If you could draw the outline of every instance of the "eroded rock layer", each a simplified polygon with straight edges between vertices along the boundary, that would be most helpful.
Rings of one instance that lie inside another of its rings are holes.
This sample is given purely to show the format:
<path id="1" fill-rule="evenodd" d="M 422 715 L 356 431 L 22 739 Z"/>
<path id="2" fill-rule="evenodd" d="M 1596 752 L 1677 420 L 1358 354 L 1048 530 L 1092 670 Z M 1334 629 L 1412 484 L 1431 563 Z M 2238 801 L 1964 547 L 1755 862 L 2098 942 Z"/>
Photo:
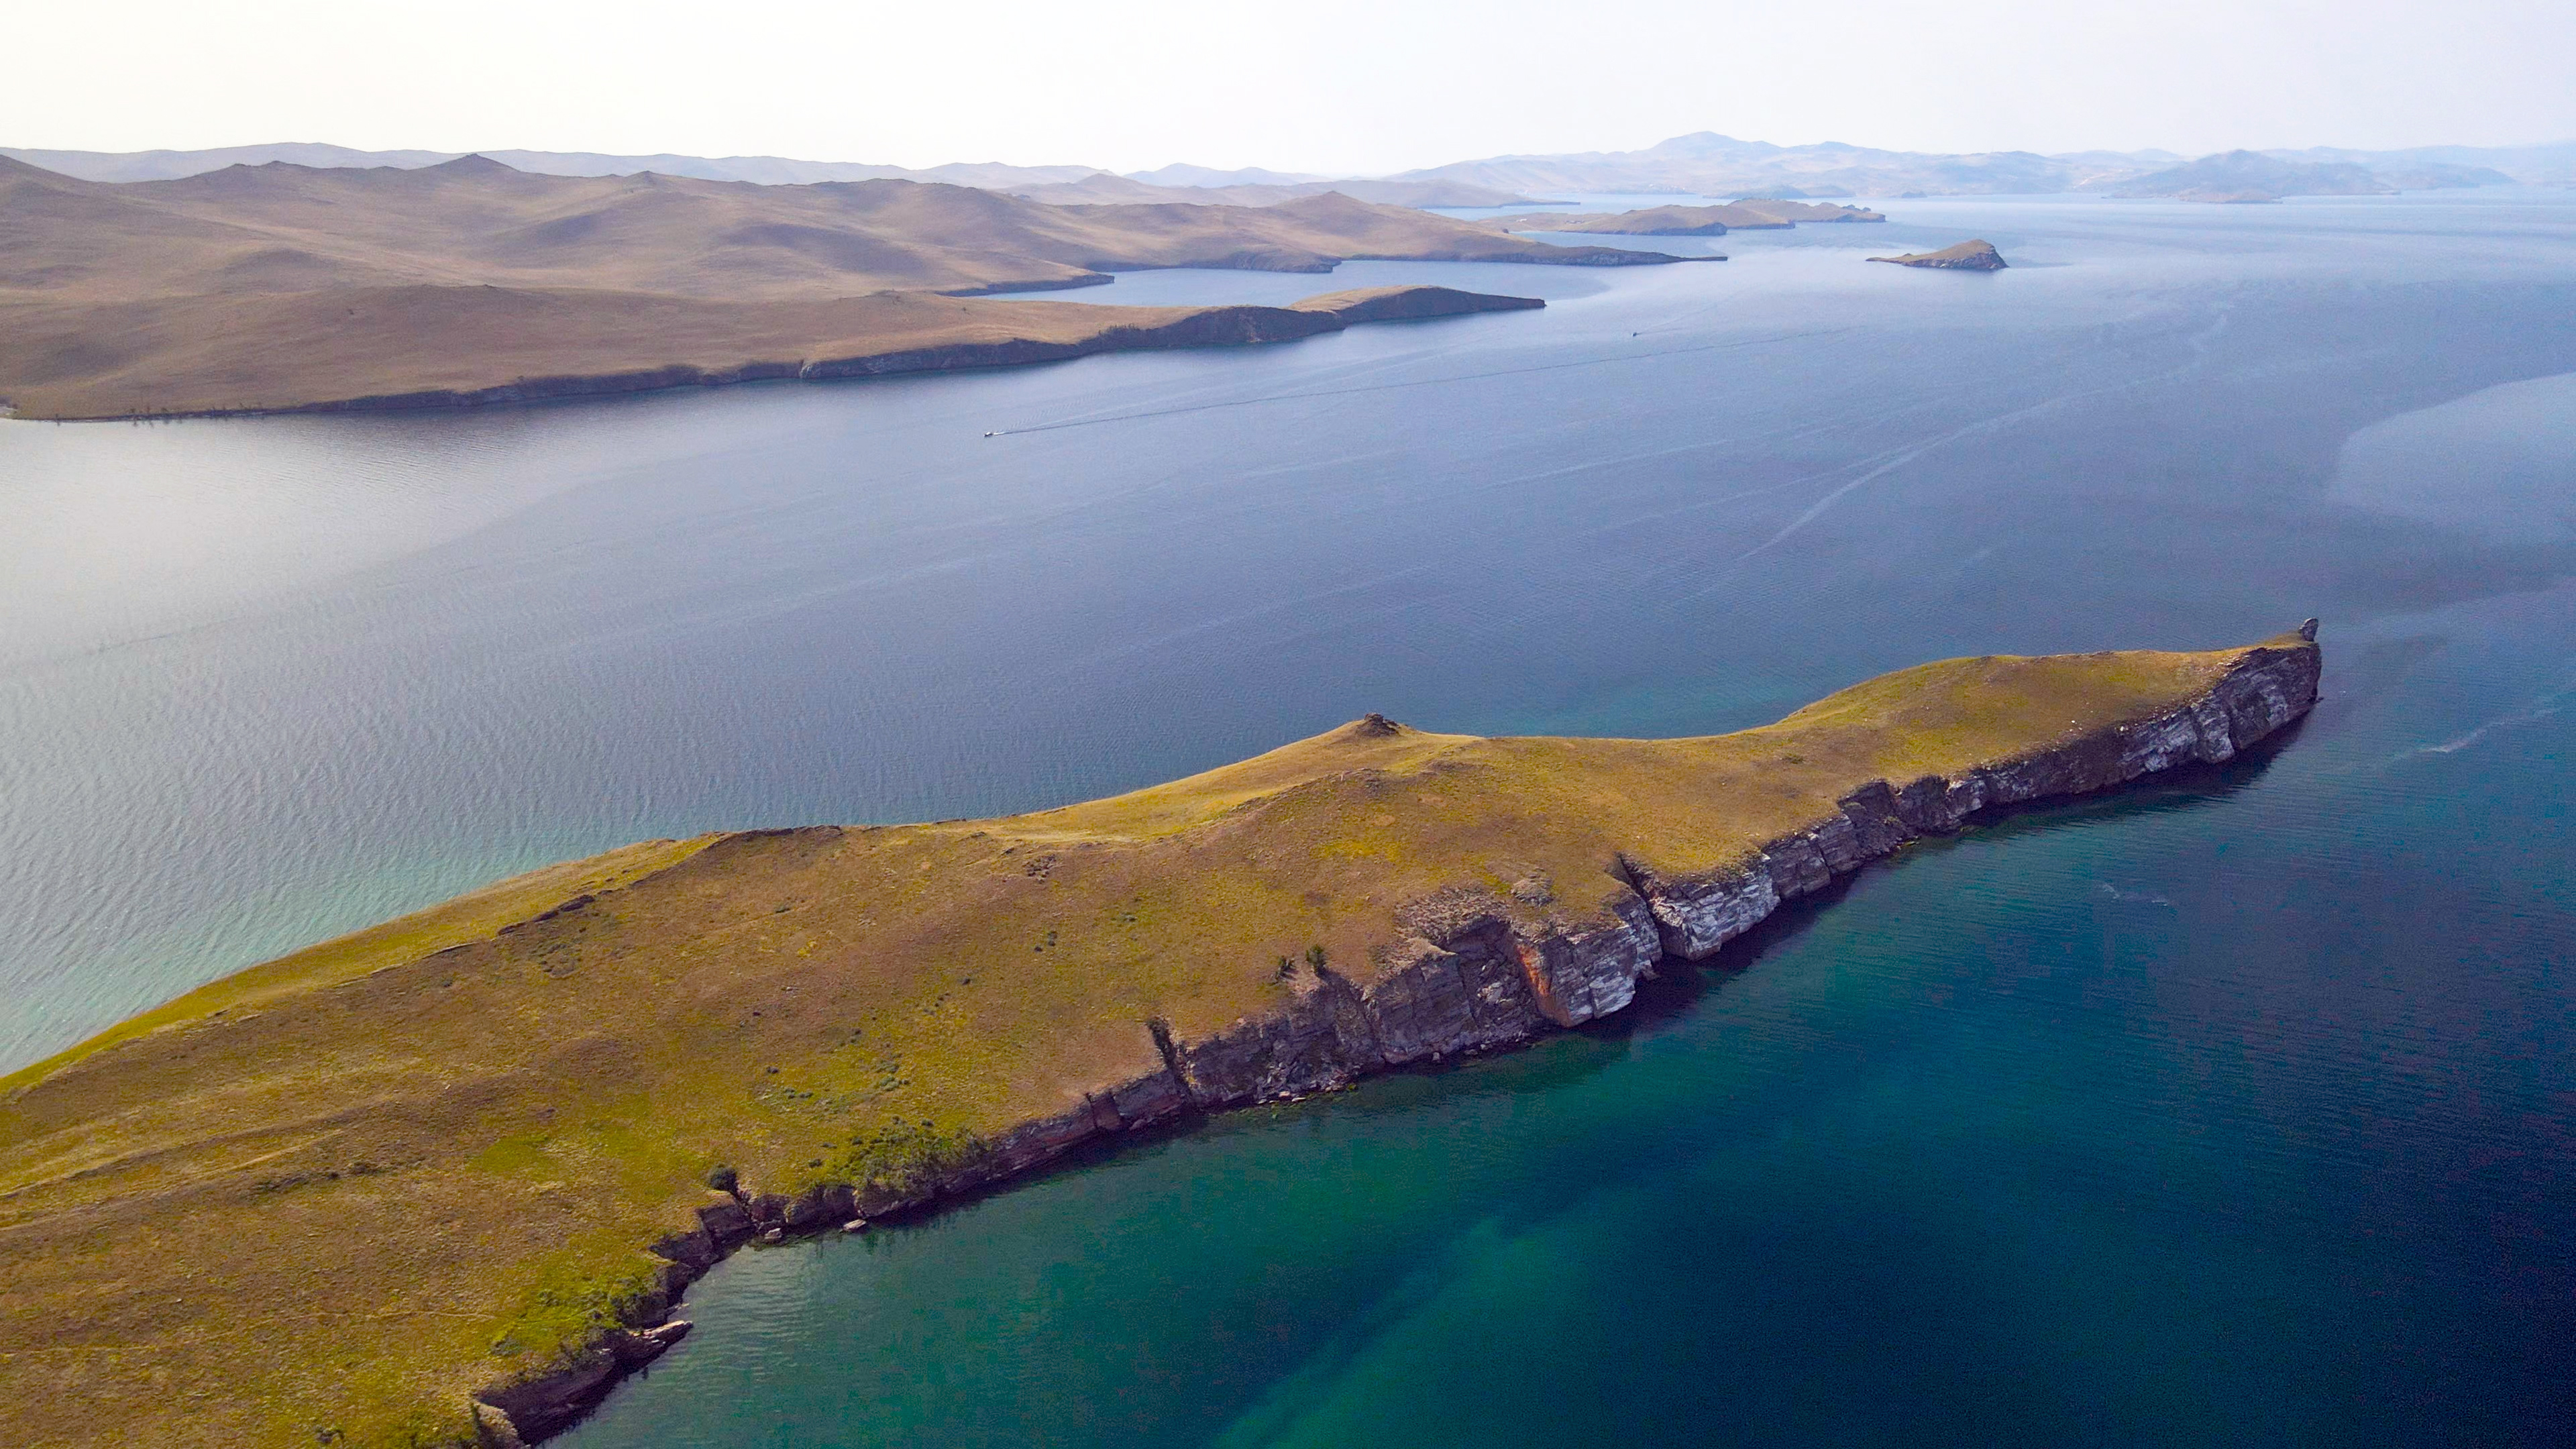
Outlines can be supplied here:
<path id="1" fill-rule="evenodd" d="M 1595 920 L 1538 925 L 1502 897 L 1456 889 L 1417 901 L 1398 913 L 1407 934 L 1383 948 L 1367 985 L 1318 967 L 1287 1009 L 1196 1039 L 1176 1039 L 1163 1021 L 1147 1022 L 1163 1064 L 1064 1113 L 1022 1123 L 953 1171 L 897 1189 L 824 1186 L 798 1200 L 726 1197 L 701 1210 L 701 1228 L 656 1245 L 672 1262 L 673 1292 L 728 1250 L 766 1230 L 818 1227 L 850 1217 L 904 1212 L 1037 1167 L 1086 1142 L 1182 1115 L 1331 1090 L 1372 1072 L 1510 1045 L 1623 1010 L 1666 956 L 1703 961 L 1790 901 L 1924 836 L 1952 833 L 1981 811 L 2104 790 L 2181 765 L 2224 763 L 2306 713 L 2317 697 L 2320 657 L 2312 647 L 2253 651 L 2204 695 L 2148 719 L 2118 723 L 2050 749 L 1953 777 L 1869 782 L 1808 827 L 1775 838 L 1741 869 L 1669 878 L 1623 856 L 1615 872 L 1627 885 Z M 565 1395 L 591 1403 L 645 1349 L 623 1340 L 558 1379 L 496 1391 L 485 1399 L 552 1426 L 578 1414 Z"/>

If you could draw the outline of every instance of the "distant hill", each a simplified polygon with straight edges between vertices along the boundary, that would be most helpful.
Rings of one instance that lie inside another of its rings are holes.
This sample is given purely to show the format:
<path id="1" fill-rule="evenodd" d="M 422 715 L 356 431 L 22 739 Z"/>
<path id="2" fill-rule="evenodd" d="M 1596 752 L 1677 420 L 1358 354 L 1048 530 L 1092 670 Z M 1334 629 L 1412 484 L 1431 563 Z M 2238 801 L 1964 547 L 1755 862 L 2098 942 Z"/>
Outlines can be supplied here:
<path id="1" fill-rule="evenodd" d="M 2378 152 L 2322 147 L 2300 150 L 2272 149 L 2262 153 L 2282 160 L 2308 162 L 2347 162 L 2366 165 L 2405 190 L 2437 188 L 2407 184 L 2402 178 L 2414 175 L 2480 175 L 2488 179 L 2466 184 L 2497 184 L 2499 180 L 2546 186 L 2576 185 L 2576 141 L 2545 145 L 2494 147 L 2437 146 Z"/>
<path id="2" fill-rule="evenodd" d="M 1595 192 L 1777 198 L 2097 192 L 2169 195 L 2184 189 L 2302 194 L 2346 194 L 2521 182 L 2551 185 L 2576 183 L 2576 144 L 2487 150 L 2449 147 L 2397 152 L 2286 153 L 2234 152 L 2226 155 L 2297 165 L 2346 166 L 2339 192 L 2322 191 L 2326 178 L 2298 172 L 2267 172 L 2275 181 L 2301 189 L 2279 193 L 2254 182 L 2223 184 L 2211 172 L 2195 185 L 2141 193 L 2139 185 L 2168 186 L 2151 178 L 2213 161 L 2186 162 L 2175 153 L 2087 151 L 2045 155 L 2022 151 L 1956 154 L 1900 152 L 1836 143 L 1783 147 L 1705 132 L 1673 138 L 1638 151 L 1492 157 L 1401 173 L 1400 179 L 1454 181 L 1531 193 Z"/>
<path id="3" fill-rule="evenodd" d="M 455 159 L 459 153 L 411 150 L 373 152 L 320 143 L 282 143 L 196 150 L 153 150 L 134 152 L 0 148 L 0 156 L 51 172 L 83 180 L 118 183 L 174 179 L 241 165 L 255 166 L 278 162 L 317 168 L 390 166 L 407 168 L 433 165 Z"/>
<path id="4" fill-rule="evenodd" d="M 1889 196 L 1911 191 L 1940 194 L 2058 193 L 2148 169 L 2136 159 L 2103 157 L 2053 158 L 2022 151 L 1947 155 L 1887 151 L 1838 143 L 1785 147 L 1704 132 L 1678 137 L 1639 151 L 1496 157 L 1401 173 L 1399 179 L 1454 181 L 1537 194 L 1573 191 L 1813 198 L 1858 195 Z"/>
<path id="5" fill-rule="evenodd" d="M 776 185 L 887 179 L 943 182 L 1022 193 L 1049 186 L 1092 186 L 1094 202 L 1117 202 L 1092 180 L 1100 176 L 1188 194 L 1154 198 L 1259 205 L 1325 188 L 1377 203 L 1421 207 L 1504 206 L 1576 192 L 1810 199 L 1841 197 L 2112 191 L 2185 164 L 2186 157 L 2167 151 L 1921 153 L 1830 143 L 1784 147 L 1701 131 L 1637 151 L 1505 156 L 1463 161 L 1377 178 L 1338 178 L 1253 167 L 1224 170 L 1180 163 L 1118 177 L 1097 167 L 957 163 L 916 170 L 881 164 L 812 161 L 770 156 L 707 157 L 506 150 L 480 153 L 526 172 L 572 176 L 655 174 Z M 235 166 L 280 161 L 315 167 L 422 167 L 456 159 L 459 153 L 418 150 L 371 152 L 316 143 L 287 143 L 196 151 L 102 152 L 0 148 L 0 155 L 76 178 L 107 181 L 174 179 Z M 2576 142 L 2504 148 L 2430 147 L 2380 153 L 2326 148 L 2248 152 L 2293 164 L 2343 164 L 2364 168 L 2393 190 L 2519 182 L 2542 185 L 2576 185 Z"/>
<path id="6" fill-rule="evenodd" d="M 1669 206 L 1610 213 L 1561 212 L 1526 214 L 1486 219 L 1484 224 L 1503 231 L 1655 236 L 1716 236 L 1731 230 L 1783 229 L 1801 222 L 1884 222 L 1884 214 L 1852 207 L 1766 198 L 1713 206 Z"/>
<path id="7" fill-rule="evenodd" d="M 670 154 L 630 155 L 519 150 L 474 152 L 523 172 L 572 177 L 622 176 L 643 173 L 774 185 L 886 179 L 900 179 L 1003 188 L 1077 180 L 1099 169 L 1081 166 L 1015 166 L 998 163 L 956 163 L 918 170 L 889 165 L 809 161 L 767 156 L 712 158 Z M 468 153 L 409 150 L 373 152 L 315 143 L 285 143 L 194 151 L 163 150 L 128 153 L 0 148 L 0 155 L 76 179 L 117 182 L 181 179 L 238 165 L 257 166 L 276 161 L 316 168 L 420 168 L 453 161 Z"/>
<path id="8" fill-rule="evenodd" d="M 2349 160 L 2301 161 L 2253 151 L 2239 150 L 2205 157 L 2133 179 L 2123 184 L 2116 194 L 2129 197 L 2165 197 L 2189 200 L 2236 201 L 2276 199 L 2292 196 L 2330 196 L 2386 194 L 2402 190 L 2456 189 L 2509 183 L 2513 178 L 2490 168 L 2426 161 L 2376 167 Z"/>
<path id="9" fill-rule="evenodd" d="M 2364 166 L 2349 162 L 2307 163 L 2288 161 L 2251 151 L 2240 150 L 2209 156 L 2126 181 L 2115 194 L 2125 197 L 2223 201 L 2275 199 L 2291 195 L 2373 195 L 2396 191 Z"/>
<path id="10" fill-rule="evenodd" d="M 1007 188 L 1012 195 L 1052 204 L 1133 204 L 1146 203 L 1217 204 L 1266 207 L 1301 198 L 1335 193 L 1376 204 L 1423 209 L 1438 207 L 1469 208 L 1535 204 L 1533 198 L 1463 183 L 1350 180 L 1305 182 L 1293 184 L 1157 185 L 1129 177 L 1095 173 L 1075 181 Z"/>
<path id="11" fill-rule="evenodd" d="M 1281 172 L 1255 167 L 1222 170 L 1183 163 L 1176 163 L 1152 170 L 1125 173 L 1126 178 L 1155 186 L 1215 188 L 1246 186 L 1292 186 L 1335 179 L 1321 174 Z"/>
<path id="12" fill-rule="evenodd" d="M 479 155 L 421 168 L 318 168 L 274 162 L 155 182 L 91 183 L 0 158 L 0 399 L 34 416 L 85 416 L 281 407 L 426 391 L 475 395 L 522 378 L 649 376 L 674 364 L 711 376 L 761 364 L 864 355 L 892 328 L 914 349 L 972 343 L 979 358 L 1015 338 L 1064 342 L 1121 324 L 1117 311 L 1046 303 L 952 303 L 944 298 L 1103 283 L 1116 271 L 1181 266 L 1323 273 L 1349 257 L 1603 265 L 1659 264 L 1676 258 L 1611 248 L 1553 246 L 1428 213 L 1325 192 L 1264 207 L 1165 203 L 1055 206 L 970 187 L 887 179 L 777 186 L 668 176 L 567 177 L 527 173 Z M 882 293 L 946 294 L 938 305 L 838 305 Z"/>
<path id="13" fill-rule="evenodd" d="M 1056 203 L 1123 204 L 1144 201 L 1263 206 L 1332 190 L 1377 204 L 1416 207 L 1476 207 L 1529 204 L 1534 198 L 1503 190 L 1458 183 L 1344 179 L 1244 168 L 1230 173 L 1181 164 L 1122 177 L 1091 167 L 955 163 L 917 170 L 888 165 L 807 161 L 765 156 L 710 158 L 668 154 L 637 155 L 500 150 L 476 153 L 526 173 L 574 177 L 653 175 L 777 185 L 892 179 L 947 183 L 1003 191 Z M 459 159 L 463 153 L 420 151 L 371 152 L 317 143 L 286 143 L 199 151 L 164 150 L 128 153 L 0 148 L 0 155 L 75 179 L 127 182 L 180 179 L 233 167 L 281 162 L 313 168 L 423 168 Z"/>

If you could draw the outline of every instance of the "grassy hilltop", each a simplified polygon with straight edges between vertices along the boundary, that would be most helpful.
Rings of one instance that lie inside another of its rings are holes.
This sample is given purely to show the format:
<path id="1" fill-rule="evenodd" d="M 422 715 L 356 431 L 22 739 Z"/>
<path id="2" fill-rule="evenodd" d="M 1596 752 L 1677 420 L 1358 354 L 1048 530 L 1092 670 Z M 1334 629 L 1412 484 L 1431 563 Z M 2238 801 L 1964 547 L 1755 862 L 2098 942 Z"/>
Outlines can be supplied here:
<path id="1" fill-rule="evenodd" d="M 1316 985 L 1309 952 L 1363 986 L 1385 965 L 1409 904 L 1468 887 L 1560 925 L 1604 917 L 1628 861 L 1670 879 L 1729 869 L 1870 781 L 1961 776 L 2188 705 L 2249 659 L 2314 648 L 2291 636 L 2251 650 L 1956 659 L 1869 680 L 1764 728 L 1689 740 L 1475 738 L 1363 721 L 1212 772 L 1110 799 L 998 820 L 724 835 L 643 844 L 535 873 L 213 983 L 0 1083 L 0 1395 L 17 1410 L 14 1437 L 36 1444 L 438 1442 L 469 1433 L 467 1395 L 583 1346 L 661 1280 L 647 1244 L 690 1223 L 718 1163 L 764 1191 L 881 1177 L 1158 1070 L 1153 1019 L 1186 1043 L 1286 1009 Z"/>

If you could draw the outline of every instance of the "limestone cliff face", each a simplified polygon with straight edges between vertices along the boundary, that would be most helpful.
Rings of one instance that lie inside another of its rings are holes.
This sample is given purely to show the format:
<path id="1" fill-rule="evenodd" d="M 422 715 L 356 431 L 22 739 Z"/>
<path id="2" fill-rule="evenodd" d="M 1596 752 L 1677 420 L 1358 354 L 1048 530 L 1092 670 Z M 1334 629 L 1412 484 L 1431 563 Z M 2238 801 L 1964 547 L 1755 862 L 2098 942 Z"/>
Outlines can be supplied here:
<path id="1" fill-rule="evenodd" d="M 1179 1039 L 1160 1021 L 1149 1023 L 1165 1066 L 1060 1116 L 1022 1125 L 941 1181 L 860 1195 L 860 1211 L 889 1211 L 1023 1170 L 1097 1135 L 1149 1124 L 1192 1109 L 1207 1110 L 1331 1089 L 1373 1071 L 1501 1046 L 1619 1012 L 1665 956 L 1703 960 L 1793 899 L 1925 835 L 1948 833 L 1981 810 L 2103 790 L 2181 764 L 2223 762 L 2304 714 L 2316 700 L 2320 657 L 2312 647 L 2254 650 L 2205 695 L 2164 714 L 2114 727 L 1960 777 L 1872 782 L 1844 797 L 1836 812 L 1766 844 L 1753 859 L 1705 876 L 1666 876 L 1624 857 L 1606 896 L 1580 904 L 1459 889 L 1399 911 L 1400 937 L 1381 949 L 1366 984 L 1330 967 L 1295 967 L 1295 1000 L 1287 1010 L 1194 1039 Z"/>
<path id="2" fill-rule="evenodd" d="M 2317 652 L 2285 648 L 2253 654 L 2204 697 L 2164 715 L 2120 726 L 1954 780 L 1931 775 L 1902 785 L 1874 781 L 1841 800 L 1839 812 L 1767 844 L 1756 858 L 1722 874 L 1669 879 L 1632 860 L 1619 862 L 1628 885 L 1579 921 L 1541 917 L 1501 897 L 1426 902 L 1406 914 L 1411 934 L 1382 954 L 1376 979 L 1364 990 L 1328 971 L 1287 1013 L 1166 1050 L 1167 1061 L 1192 1106 L 1213 1107 L 1337 1086 L 1368 1071 L 1522 1040 L 1546 1028 L 1578 1025 L 1627 1007 L 1663 955 L 1702 960 L 1794 898 L 1926 834 L 1949 833 L 1979 810 L 2101 790 L 2187 762 L 2223 762 L 2305 712 L 2317 697 Z"/>
<path id="3" fill-rule="evenodd" d="M 2121 726 L 1955 780 L 1929 776 L 1897 787 L 1878 780 L 1842 799 L 1840 813 L 1766 845 L 1758 858 L 1734 873 L 1691 879 L 1662 879 L 1638 869 L 1638 887 L 1650 902 L 1665 952 L 1687 959 L 1702 959 L 1770 914 L 1783 901 L 1820 888 L 1837 875 L 1923 835 L 1951 832 L 1976 811 L 2050 797 L 2094 792 L 2188 762 L 2221 763 L 2308 710 L 2316 698 L 2319 658 L 2312 649 L 2262 651 L 2231 672 L 2205 697 L 2157 717 Z"/>

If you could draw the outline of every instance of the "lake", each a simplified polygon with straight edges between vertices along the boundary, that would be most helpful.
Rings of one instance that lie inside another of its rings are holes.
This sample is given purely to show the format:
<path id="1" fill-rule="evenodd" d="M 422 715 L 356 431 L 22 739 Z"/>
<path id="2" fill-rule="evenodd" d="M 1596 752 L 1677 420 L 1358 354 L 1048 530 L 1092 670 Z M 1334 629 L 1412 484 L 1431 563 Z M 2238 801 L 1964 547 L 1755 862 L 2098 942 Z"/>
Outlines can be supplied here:
<path id="1" fill-rule="evenodd" d="M 2576 430 L 2576 196 L 2497 190 L 2236 207 L 2062 198 L 1879 202 L 1892 221 L 1725 236 L 1726 263 L 1612 270 L 1352 262 L 1334 276 L 1132 273 L 1078 301 L 1268 301 L 1406 279 L 1547 297 L 1546 311 L 1365 327 L 1275 348 L 1119 356 L 992 374 L 741 388 L 463 415 L 0 427 L 0 1070 L 23 1064 L 222 972 L 532 865 L 650 836 L 783 823 L 938 818 L 1044 807 L 1200 770 L 1375 710 L 1438 731 L 1668 735 L 1746 727 L 1871 673 L 1947 654 L 2238 644 L 2323 617 L 2327 697 L 2290 739 L 2234 765 L 1917 848 L 1657 987 L 1629 1016 L 1508 1055 L 1198 1124 L 908 1226 L 738 1255 L 690 1294 L 697 1334 L 564 1442 L 581 1445 L 1596 1443 L 2555 1443 L 2576 1413 L 2576 889 Z M 1975 236 L 2015 266 L 1983 277 L 1862 264 Z"/>

